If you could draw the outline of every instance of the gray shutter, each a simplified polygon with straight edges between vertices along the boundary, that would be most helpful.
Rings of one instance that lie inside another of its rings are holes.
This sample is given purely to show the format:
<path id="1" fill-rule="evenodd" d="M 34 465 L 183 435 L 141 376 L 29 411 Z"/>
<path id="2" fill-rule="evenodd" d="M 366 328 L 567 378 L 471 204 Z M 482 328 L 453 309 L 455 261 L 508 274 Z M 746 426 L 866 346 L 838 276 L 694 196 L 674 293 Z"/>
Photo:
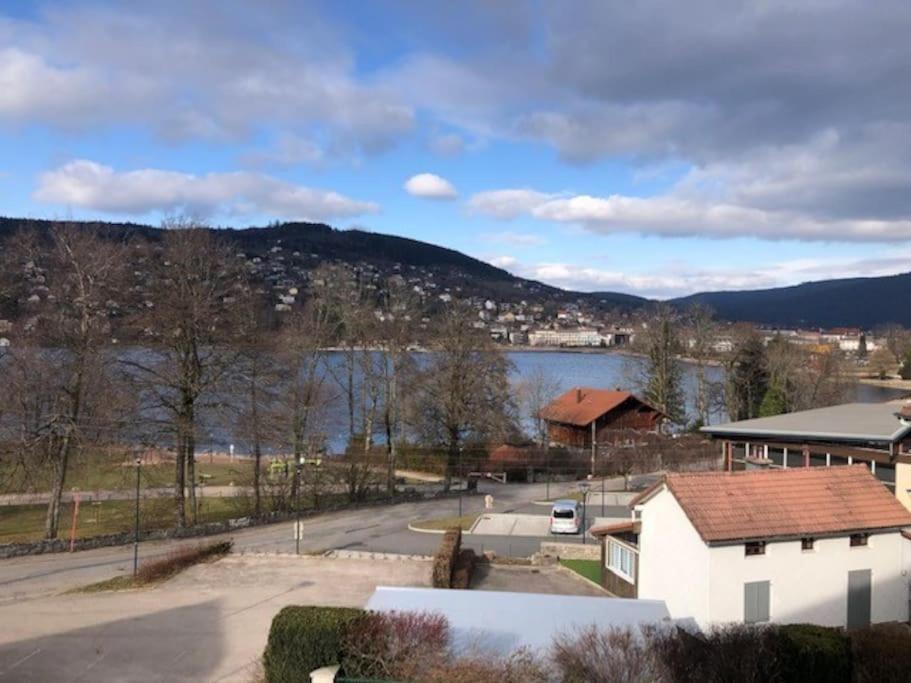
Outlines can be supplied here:
<path id="1" fill-rule="evenodd" d="M 871 589 L 872 579 L 871 570 L 856 570 L 848 572 L 847 622 L 847 627 L 851 629 L 869 626 L 871 622 L 871 603 L 872 593 Z"/>
<path id="2" fill-rule="evenodd" d="M 761 581 L 759 582 L 749 582 L 744 584 L 744 623 L 768 622 L 770 618 L 770 581 Z"/>

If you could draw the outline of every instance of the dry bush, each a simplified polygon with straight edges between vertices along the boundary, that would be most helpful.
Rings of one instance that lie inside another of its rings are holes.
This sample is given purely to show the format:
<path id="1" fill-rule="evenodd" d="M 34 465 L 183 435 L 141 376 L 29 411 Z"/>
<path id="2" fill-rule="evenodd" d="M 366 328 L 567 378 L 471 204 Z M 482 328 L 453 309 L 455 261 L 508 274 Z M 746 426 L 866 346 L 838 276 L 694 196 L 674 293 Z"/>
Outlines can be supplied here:
<path id="1" fill-rule="evenodd" d="M 420 678 L 410 679 L 424 683 L 546 683 L 555 680 L 551 672 L 545 664 L 526 649 L 522 649 L 505 658 L 489 657 L 461 657 L 442 662 L 435 668 L 425 671 Z"/>
<path id="2" fill-rule="evenodd" d="M 559 675 L 559 680 L 565 683 L 649 683 L 662 680 L 660 673 L 661 667 L 652 646 L 650 630 L 611 629 L 603 631 L 591 625 L 571 635 L 558 636 L 552 648 L 552 659 Z"/>
<path id="3" fill-rule="evenodd" d="M 461 537 L 462 533 L 460 527 L 455 527 L 446 531 L 440 546 L 434 557 L 432 572 L 432 584 L 434 588 L 450 588 L 452 584 L 453 571 L 461 548 Z"/>
<path id="4" fill-rule="evenodd" d="M 166 579 L 193 565 L 212 558 L 221 556 L 229 553 L 233 545 L 233 541 L 224 541 L 202 546 L 185 546 L 169 551 L 165 557 L 144 563 L 139 567 L 136 578 L 138 583 L 149 583 Z"/>
<path id="5" fill-rule="evenodd" d="M 436 614 L 411 612 L 393 613 L 378 613 L 368 612 L 352 624 L 345 637 L 344 644 L 345 658 L 341 665 L 347 677 L 411 681 L 424 679 L 425 672 L 437 669 L 447 658 L 447 648 L 449 640 L 449 624 L 444 616 Z"/>
<path id="6" fill-rule="evenodd" d="M 451 584 L 451 588 L 456 589 L 469 589 L 477 558 L 473 549 L 463 549 L 459 552 L 453 568 Z"/>
<path id="7" fill-rule="evenodd" d="M 853 653 L 854 679 L 859 683 L 890 683 L 908 680 L 911 670 L 911 629 L 905 624 L 883 624 L 851 632 L 851 642 Z"/>

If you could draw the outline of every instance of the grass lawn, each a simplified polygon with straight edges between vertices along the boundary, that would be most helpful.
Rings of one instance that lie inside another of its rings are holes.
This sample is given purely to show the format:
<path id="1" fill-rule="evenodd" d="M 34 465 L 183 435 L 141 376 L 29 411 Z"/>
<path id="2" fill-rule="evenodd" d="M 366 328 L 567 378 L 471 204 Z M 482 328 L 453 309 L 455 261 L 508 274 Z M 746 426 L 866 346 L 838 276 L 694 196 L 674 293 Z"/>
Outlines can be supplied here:
<path id="1" fill-rule="evenodd" d="M 445 530 L 456 527 L 460 527 L 464 531 L 470 530 L 473 525 L 479 516 L 477 513 L 460 517 L 457 516 L 422 520 L 412 523 L 412 527 L 428 530 Z"/>
<path id="2" fill-rule="evenodd" d="M 75 488 L 81 491 L 110 490 L 132 490 L 135 486 L 135 470 L 128 458 L 95 456 L 75 459 L 67 472 L 66 485 L 67 490 Z M 250 485 L 253 477 L 253 466 L 251 461 L 238 459 L 231 463 L 206 462 L 206 454 L 199 454 L 196 465 L 197 477 L 204 475 L 208 486 L 237 485 Z M 4 470 L 0 467 L 0 492 L 9 493 L 50 491 L 51 487 L 51 471 L 33 473 L 27 477 L 19 470 Z M 142 466 L 141 488 L 155 488 L 173 486 L 175 476 L 173 463 Z"/>
<path id="3" fill-rule="evenodd" d="M 82 502 L 79 507 L 76 532 L 78 538 L 117 533 L 133 530 L 135 518 L 135 503 L 131 501 L 105 501 L 96 503 Z M 47 506 L 38 505 L 0 506 L 0 543 L 25 542 L 37 540 L 43 537 Z M 202 498 L 199 502 L 199 522 L 211 522 L 245 516 L 250 510 L 250 502 L 246 497 L 234 498 Z M 140 525 L 143 530 L 170 528 L 175 526 L 175 511 L 173 501 L 168 498 L 143 500 L 140 509 Z M 65 502 L 61 508 L 59 537 L 69 539 L 73 518 L 73 505 Z"/>
<path id="4" fill-rule="evenodd" d="M 560 564 L 597 584 L 601 585 L 601 564 L 599 560 L 560 559 Z"/>

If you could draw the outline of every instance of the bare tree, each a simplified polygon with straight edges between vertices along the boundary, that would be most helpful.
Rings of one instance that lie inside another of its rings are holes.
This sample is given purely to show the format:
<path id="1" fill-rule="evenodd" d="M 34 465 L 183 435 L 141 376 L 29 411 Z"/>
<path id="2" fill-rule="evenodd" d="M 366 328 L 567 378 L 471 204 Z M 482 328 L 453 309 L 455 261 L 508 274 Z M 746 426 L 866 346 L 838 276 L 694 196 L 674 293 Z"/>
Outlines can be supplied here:
<path id="1" fill-rule="evenodd" d="M 696 369 L 696 385 L 695 404 L 697 415 L 697 419 L 700 425 L 708 424 L 711 404 L 711 387 L 707 377 L 707 366 L 715 351 L 715 346 L 718 336 L 718 327 L 713 318 L 713 311 L 707 306 L 697 303 L 690 307 L 687 312 L 686 319 L 689 335 L 687 353 L 694 361 Z"/>
<path id="2" fill-rule="evenodd" d="M 533 426 L 533 439 L 540 446 L 546 445 L 547 437 L 547 423 L 540 415 L 540 411 L 557 396 L 561 387 L 559 379 L 542 366 L 536 366 L 527 376 L 517 382 L 516 392 L 522 416 L 530 421 Z"/>
<path id="3" fill-rule="evenodd" d="M 53 228 L 46 240 L 34 233 L 21 234 L 7 246 L 4 261 L 20 275 L 22 285 L 28 289 L 31 320 L 3 368 L 8 380 L 6 390 L 16 394 L 14 401 L 19 405 L 20 444 L 24 451 L 41 457 L 52 472 L 51 494 L 45 521 L 45 536 L 52 540 L 58 533 L 61 498 L 72 457 L 81 448 L 107 430 L 109 437 L 116 423 L 109 412 L 104 416 L 113 390 L 104 348 L 111 335 L 111 321 L 118 311 L 117 301 L 124 289 L 125 248 L 123 244 L 101 239 L 94 232 L 62 224 Z"/>
<path id="4" fill-rule="evenodd" d="M 164 412 L 176 442 L 175 475 L 175 511 L 178 528 L 187 524 L 186 499 L 189 493 L 191 520 L 195 522 L 195 456 L 198 421 L 206 400 L 236 362 L 238 350 L 231 345 L 236 341 L 239 312 L 243 310 L 245 298 L 249 296 L 242 262 L 230 248 L 215 237 L 212 231 L 192 222 L 185 221 L 168 224 L 159 253 L 151 260 L 150 294 L 146 311 L 137 322 L 154 349 L 154 353 L 128 358 L 122 361 L 145 390 L 153 405 Z"/>
<path id="5" fill-rule="evenodd" d="M 410 420 L 416 432 L 425 443 L 444 448 L 446 453 L 445 489 L 449 491 L 453 474 L 458 466 L 461 449 L 468 440 L 480 445 L 490 439 L 516 433 L 515 409 L 510 392 L 508 379 L 510 364 L 507 358 L 493 343 L 489 336 L 473 326 L 475 318 L 470 308 L 461 304 L 451 304 L 437 321 L 430 359 L 418 374 L 410 393 Z"/>
<path id="6" fill-rule="evenodd" d="M 646 357 L 642 372 L 641 382 L 645 400 L 665 414 L 672 422 L 681 423 L 685 420 L 685 408 L 682 387 L 682 375 L 679 355 L 682 350 L 678 316 L 669 306 L 661 304 L 657 307 L 648 321 L 641 335 Z"/>
<path id="7" fill-rule="evenodd" d="M 371 337 L 378 352 L 372 355 L 368 382 L 380 386 L 382 391 L 381 418 L 386 450 L 386 489 L 390 496 L 395 493 L 395 473 L 402 418 L 402 390 L 406 386 L 408 378 L 413 376 L 416 369 L 413 356 L 408 348 L 414 339 L 421 314 L 420 302 L 403 283 L 388 281 L 382 307 Z"/>

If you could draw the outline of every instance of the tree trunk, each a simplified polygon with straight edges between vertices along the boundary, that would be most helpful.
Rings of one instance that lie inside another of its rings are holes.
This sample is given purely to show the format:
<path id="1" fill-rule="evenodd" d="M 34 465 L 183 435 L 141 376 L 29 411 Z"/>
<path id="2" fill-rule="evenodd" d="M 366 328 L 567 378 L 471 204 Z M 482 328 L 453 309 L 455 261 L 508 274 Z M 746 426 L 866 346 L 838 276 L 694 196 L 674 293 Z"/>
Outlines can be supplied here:
<path id="1" fill-rule="evenodd" d="M 186 427 L 181 417 L 178 433 L 175 463 L 175 510 L 176 524 L 178 528 L 184 528 L 186 524 L 185 495 L 185 472 L 186 450 L 187 446 L 186 441 Z"/>
<path id="2" fill-rule="evenodd" d="M 196 475 L 195 468 L 195 435 L 192 423 L 187 435 L 186 462 L 187 476 L 188 498 L 191 524 L 195 525 L 197 521 Z"/>
<path id="3" fill-rule="evenodd" d="M 59 526 L 60 505 L 67 471 L 70 447 L 70 436 L 66 435 L 63 440 L 58 456 L 54 482 L 46 515 L 45 532 L 45 538 L 49 540 L 57 538 Z"/>

